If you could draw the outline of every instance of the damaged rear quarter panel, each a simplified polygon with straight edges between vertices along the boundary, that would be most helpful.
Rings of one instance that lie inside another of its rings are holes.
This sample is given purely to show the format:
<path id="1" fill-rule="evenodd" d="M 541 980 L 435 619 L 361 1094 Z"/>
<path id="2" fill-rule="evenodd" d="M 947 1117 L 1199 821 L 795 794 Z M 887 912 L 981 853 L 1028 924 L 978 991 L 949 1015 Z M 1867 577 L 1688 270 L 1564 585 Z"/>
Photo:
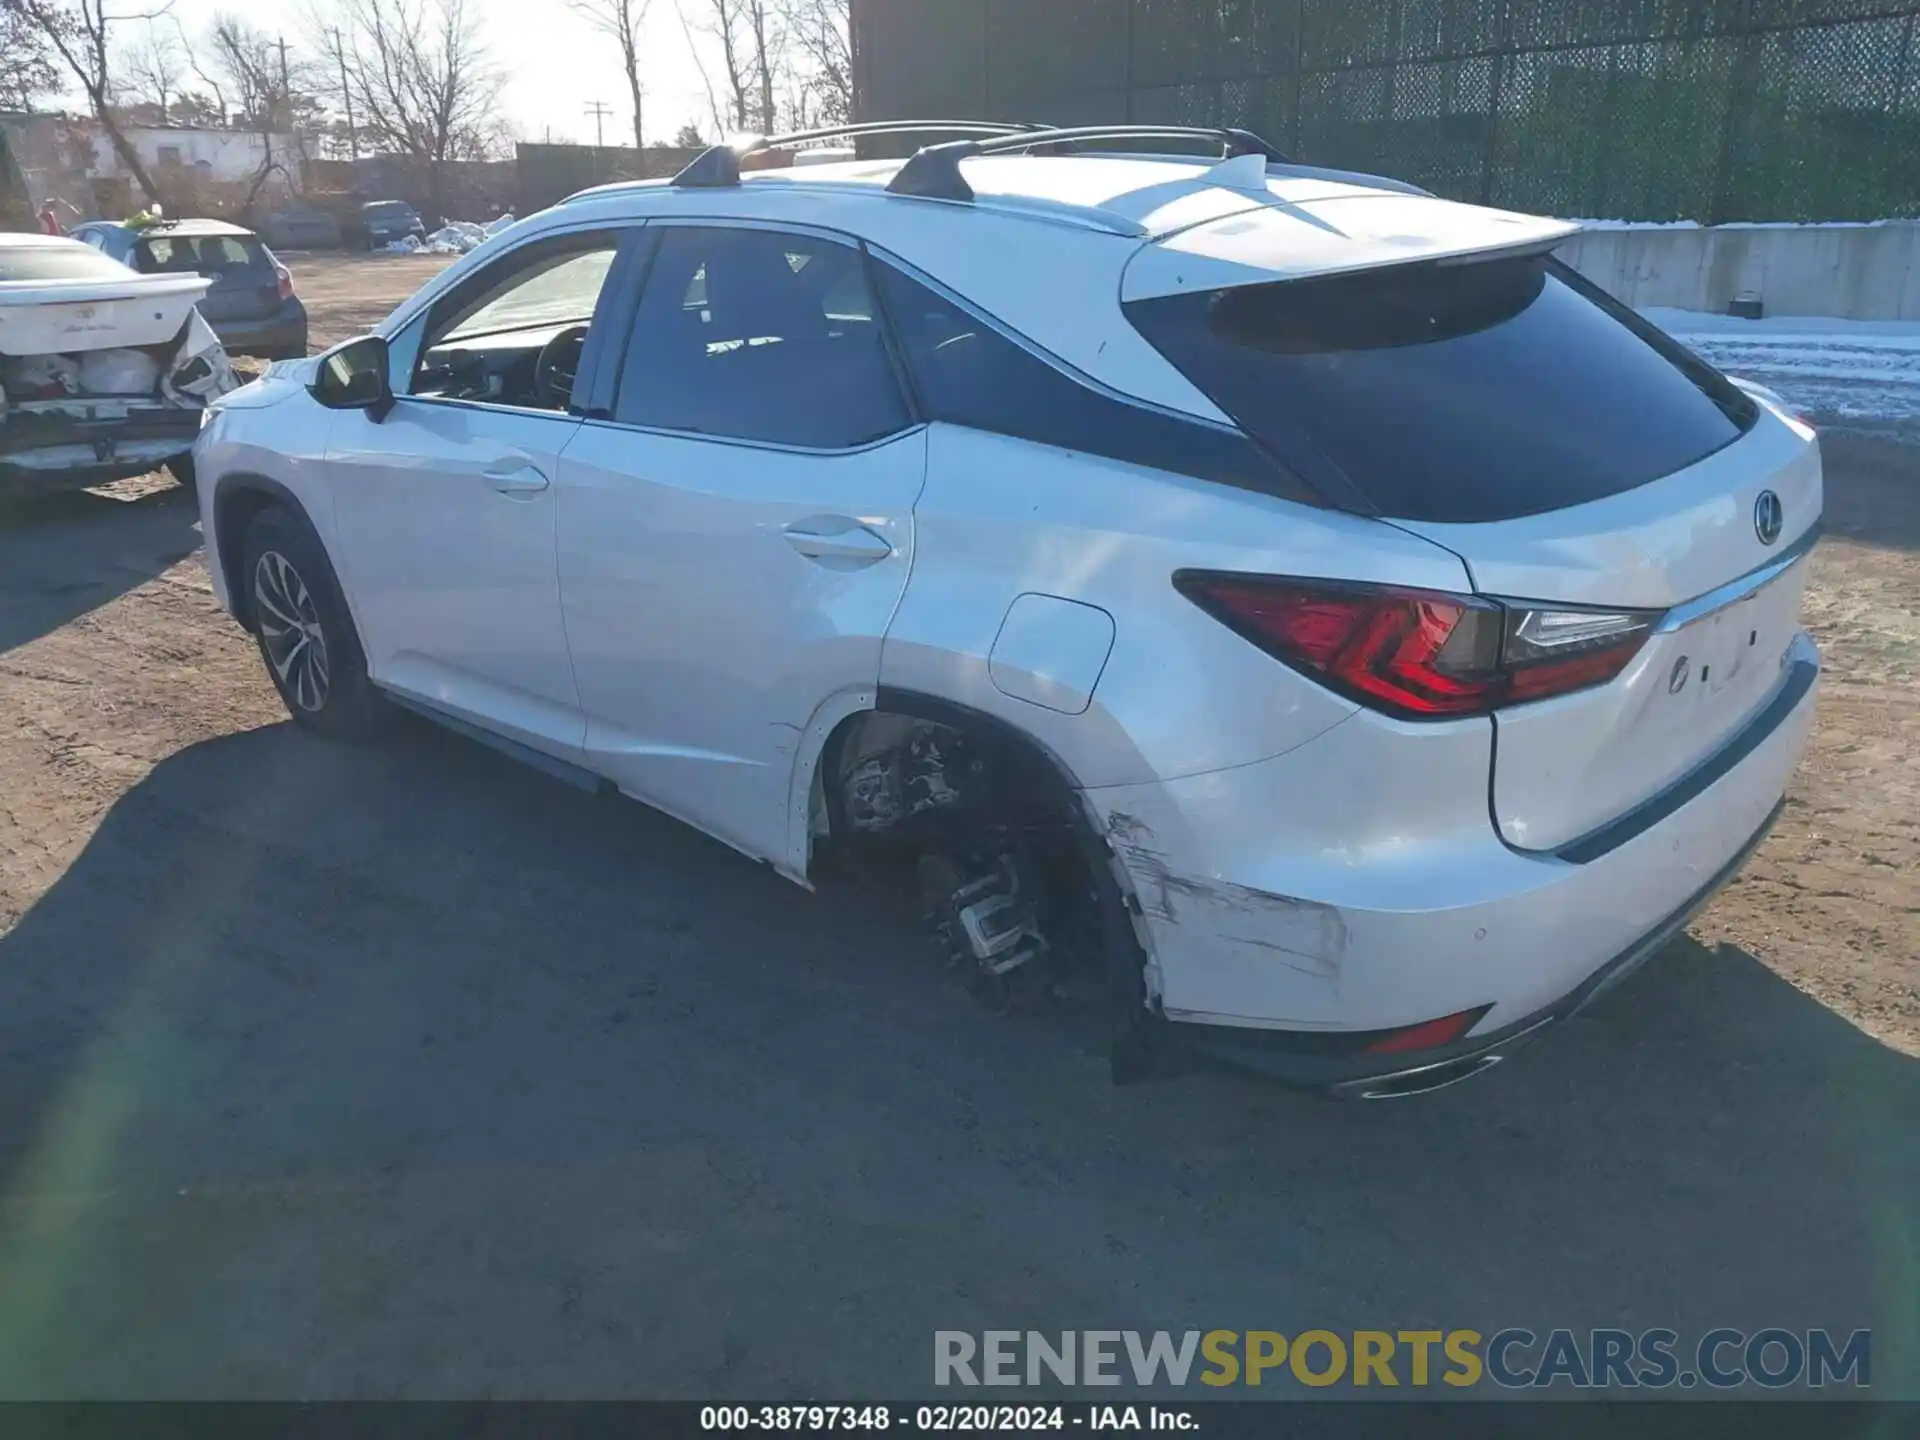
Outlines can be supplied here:
<path id="1" fill-rule="evenodd" d="M 1342 963 L 1351 937 L 1342 912 L 1333 905 L 1273 893 L 1177 870 L 1145 819 L 1117 808 L 1106 815 L 1107 839 L 1130 878 L 1156 971 L 1161 1001 L 1173 1008 L 1220 1019 L 1240 1017 L 1248 1005 L 1278 1007 L 1279 1016 L 1305 1023 L 1332 1020 L 1337 1014 Z M 1232 1010 L 1195 1009 L 1209 991 L 1231 997 Z M 1190 980 L 1203 971 L 1208 978 L 1201 992 L 1190 989 Z M 1169 994 L 1168 963 L 1179 969 Z"/>
<path id="2" fill-rule="evenodd" d="M 1174 1018 L 1288 1028 L 1381 1028 L 1432 1017 L 1488 998 L 1477 979 L 1488 955 L 1526 967 L 1525 946 L 1508 944 L 1480 918 L 1518 889 L 1547 882 L 1553 870 L 1512 857 L 1493 831 L 1486 798 L 1492 744 L 1491 723 L 1479 719 L 1423 725 L 1363 712 L 1286 753 L 1254 764 L 1143 785 L 1087 788 L 1083 793 L 1132 889 L 1162 1006 Z"/>

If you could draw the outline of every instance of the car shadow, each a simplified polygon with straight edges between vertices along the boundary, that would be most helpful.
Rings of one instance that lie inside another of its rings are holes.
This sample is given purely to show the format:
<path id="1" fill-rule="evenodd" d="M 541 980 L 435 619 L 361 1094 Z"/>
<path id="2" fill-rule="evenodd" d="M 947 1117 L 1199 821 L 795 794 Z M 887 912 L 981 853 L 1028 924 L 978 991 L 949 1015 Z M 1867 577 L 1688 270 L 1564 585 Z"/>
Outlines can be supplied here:
<path id="1" fill-rule="evenodd" d="M 190 492 L 166 480 L 134 498 L 124 499 L 88 491 L 66 491 L 39 496 L 0 498 L 0 655 L 17 648 L 153 579 L 200 547 L 199 514 Z"/>
<path id="2" fill-rule="evenodd" d="M 1473 1083 L 1415 1101 L 1342 1105 L 1211 1070 L 1114 1090 L 1096 1027 L 1045 1016 L 994 1017 L 962 996 L 899 912 L 851 890 L 810 895 L 643 806 L 577 792 L 410 720 L 374 747 L 330 747 L 282 725 L 211 740 L 175 754 L 119 800 L 63 875 L 0 943 L 0 1396 L 902 1396 L 929 1391 L 934 1329 L 1476 1328 L 1874 1328 L 1874 1393 L 1920 1389 L 1912 1339 L 1920 1070 L 1742 953 L 1684 942 L 1552 1038 Z"/>
<path id="3" fill-rule="evenodd" d="M 1920 549 L 1920 446 L 1911 432 L 1901 437 L 1831 427 L 1821 431 L 1825 507 L 1824 522 L 1827 533 L 1868 545 L 1909 550 Z"/>

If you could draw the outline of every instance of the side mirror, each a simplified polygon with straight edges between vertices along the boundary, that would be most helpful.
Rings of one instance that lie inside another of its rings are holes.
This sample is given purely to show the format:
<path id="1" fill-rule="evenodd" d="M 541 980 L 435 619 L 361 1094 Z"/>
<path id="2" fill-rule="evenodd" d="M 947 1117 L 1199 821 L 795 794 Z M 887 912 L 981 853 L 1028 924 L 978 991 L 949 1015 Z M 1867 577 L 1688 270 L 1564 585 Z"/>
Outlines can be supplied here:
<path id="1" fill-rule="evenodd" d="M 377 335 L 369 335 L 349 342 L 323 356 L 310 391 L 321 405 L 335 410 L 365 410 L 375 422 L 384 419 L 394 403 L 389 377 L 389 354 L 387 340 Z"/>

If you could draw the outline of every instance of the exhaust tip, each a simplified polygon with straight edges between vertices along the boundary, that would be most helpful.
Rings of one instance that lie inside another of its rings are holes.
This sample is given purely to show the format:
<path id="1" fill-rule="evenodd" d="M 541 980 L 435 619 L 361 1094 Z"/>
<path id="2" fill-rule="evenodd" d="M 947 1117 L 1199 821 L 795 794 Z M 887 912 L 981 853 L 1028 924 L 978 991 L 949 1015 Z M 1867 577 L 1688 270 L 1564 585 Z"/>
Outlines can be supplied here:
<path id="1" fill-rule="evenodd" d="M 1338 1089 L 1346 1097 L 1369 1101 L 1407 1098 L 1434 1093 L 1473 1078 L 1498 1064 L 1503 1057 L 1496 1053 L 1488 1053 L 1447 1062 L 1406 1072 L 1351 1083 Z"/>

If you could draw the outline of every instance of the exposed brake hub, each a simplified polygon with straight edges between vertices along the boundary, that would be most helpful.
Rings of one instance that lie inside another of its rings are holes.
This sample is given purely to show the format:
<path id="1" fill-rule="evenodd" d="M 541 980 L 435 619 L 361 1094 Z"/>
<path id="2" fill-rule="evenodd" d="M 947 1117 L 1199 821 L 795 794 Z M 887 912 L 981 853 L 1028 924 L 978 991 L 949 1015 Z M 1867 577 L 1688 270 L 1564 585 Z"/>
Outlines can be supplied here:
<path id="1" fill-rule="evenodd" d="M 1009 978 L 1013 972 L 1047 956 L 1050 948 L 1041 930 L 1036 906 L 1022 885 L 1015 857 L 1002 853 L 987 866 L 964 868 L 958 859 L 941 851 L 922 854 L 917 871 L 928 920 L 946 949 L 950 966 L 972 973 L 974 991 L 995 1009 L 1004 1008 L 1013 998 Z"/>

